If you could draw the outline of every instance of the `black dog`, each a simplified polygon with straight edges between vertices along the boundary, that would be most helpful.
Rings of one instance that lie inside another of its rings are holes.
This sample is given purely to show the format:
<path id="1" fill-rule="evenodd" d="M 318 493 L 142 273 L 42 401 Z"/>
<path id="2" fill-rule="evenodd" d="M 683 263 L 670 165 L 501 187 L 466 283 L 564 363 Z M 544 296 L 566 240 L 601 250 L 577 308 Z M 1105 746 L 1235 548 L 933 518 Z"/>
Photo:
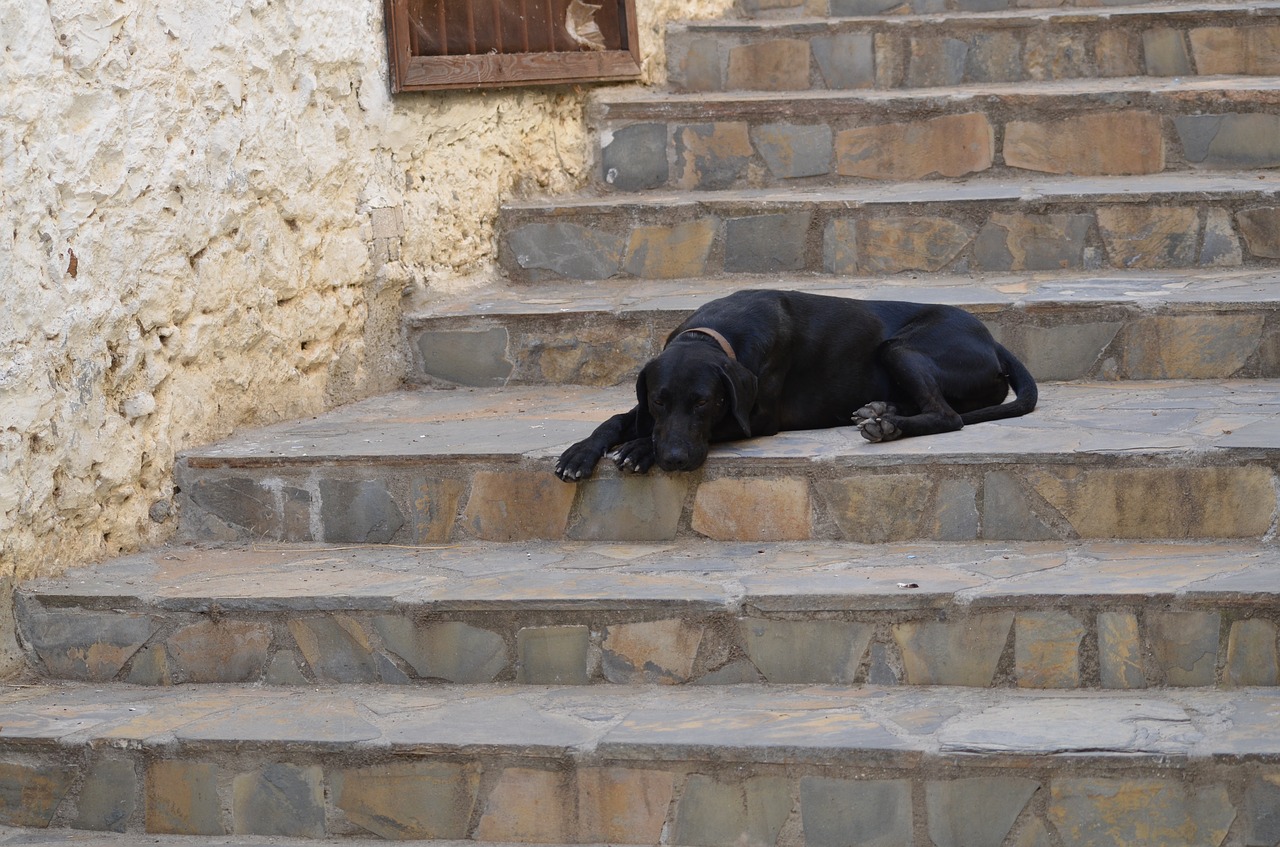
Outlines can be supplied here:
<path id="1" fill-rule="evenodd" d="M 711 443 L 775 434 L 780 431 L 825 428 L 855 424 L 870 442 L 958 430 L 965 425 L 1025 415 L 1034 409 L 1039 392 L 1026 367 L 994 339 L 979 319 L 955 307 L 890 301 L 861 301 L 795 292 L 750 289 L 707 303 L 669 335 L 664 352 L 646 364 L 637 380 L 638 406 L 603 423 L 589 437 L 565 450 L 556 465 L 556 475 L 568 483 L 588 478 L 606 452 L 623 470 L 644 474 L 655 464 L 664 471 L 694 470 L 704 463 Z M 1011 387 L 1016 400 L 1003 403 Z"/>

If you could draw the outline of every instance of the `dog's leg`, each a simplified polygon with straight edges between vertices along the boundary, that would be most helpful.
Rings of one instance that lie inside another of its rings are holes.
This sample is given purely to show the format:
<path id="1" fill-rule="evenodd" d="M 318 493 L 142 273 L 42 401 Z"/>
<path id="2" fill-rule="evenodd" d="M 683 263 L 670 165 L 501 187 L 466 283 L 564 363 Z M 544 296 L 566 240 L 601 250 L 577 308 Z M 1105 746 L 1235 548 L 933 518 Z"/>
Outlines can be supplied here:
<path id="1" fill-rule="evenodd" d="M 564 482 L 575 482 L 589 478 L 600 458 L 617 445 L 633 444 L 644 439 L 637 437 L 637 408 L 631 411 L 613 416 L 596 428 L 589 437 L 572 445 L 562 453 L 556 465 L 555 473 Z"/>
<path id="2" fill-rule="evenodd" d="M 886 416 L 896 416 L 900 413 L 897 407 L 884 401 L 875 401 L 855 411 L 852 417 L 853 422 L 859 429 L 863 437 L 873 442 L 892 440 L 901 436 L 896 426 L 886 420 Z"/>
<path id="3" fill-rule="evenodd" d="M 912 415 L 903 415 L 890 404 L 879 400 L 856 412 L 854 418 L 863 437 L 873 442 L 889 441 L 900 438 L 960 430 L 963 426 L 962 418 L 946 401 L 936 371 L 936 364 L 932 358 L 901 343 L 887 343 L 879 354 L 881 361 L 900 390 L 911 399 L 920 411 Z M 859 420 L 864 410 L 872 412 Z"/>
<path id="4" fill-rule="evenodd" d="M 645 474 L 653 467 L 656 461 L 656 457 L 653 436 L 634 439 L 619 445 L 607 454 L 613 460 L 620 470 L 631 473 Z"/>

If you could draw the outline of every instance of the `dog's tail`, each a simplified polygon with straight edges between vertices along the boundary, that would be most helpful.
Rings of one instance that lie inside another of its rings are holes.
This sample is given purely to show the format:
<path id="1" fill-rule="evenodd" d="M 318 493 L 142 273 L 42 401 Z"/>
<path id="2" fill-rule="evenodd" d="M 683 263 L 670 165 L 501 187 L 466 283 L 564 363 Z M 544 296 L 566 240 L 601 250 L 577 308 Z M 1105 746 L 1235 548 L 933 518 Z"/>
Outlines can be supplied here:
<path id="1" fill-rule="evenodd" d="M 1034 410 L 1038 400 L 1038 390 L 1035 380 L 1021 361 L 1001 345 L 997 343 L 995 347 L 1002 371 L 1016 396 L 1014 400 L 1000 405 L 976 410 L 962 414 L 962 421 L 966 425 L 1010 418 L 1025 415 Z"/>

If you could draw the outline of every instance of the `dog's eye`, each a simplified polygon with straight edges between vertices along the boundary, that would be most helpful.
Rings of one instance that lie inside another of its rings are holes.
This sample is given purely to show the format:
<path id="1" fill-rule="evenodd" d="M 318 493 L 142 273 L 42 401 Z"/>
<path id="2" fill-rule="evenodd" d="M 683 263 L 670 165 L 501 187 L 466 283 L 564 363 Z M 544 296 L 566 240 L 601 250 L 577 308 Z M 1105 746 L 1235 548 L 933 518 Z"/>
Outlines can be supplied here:
<path id="1" fill-rule="evenodd" d="M 700 409 L 704 408 L 708 405 L 708 401 L 705 399 L 700 399 L 695 402 L 695 408 Z"/>

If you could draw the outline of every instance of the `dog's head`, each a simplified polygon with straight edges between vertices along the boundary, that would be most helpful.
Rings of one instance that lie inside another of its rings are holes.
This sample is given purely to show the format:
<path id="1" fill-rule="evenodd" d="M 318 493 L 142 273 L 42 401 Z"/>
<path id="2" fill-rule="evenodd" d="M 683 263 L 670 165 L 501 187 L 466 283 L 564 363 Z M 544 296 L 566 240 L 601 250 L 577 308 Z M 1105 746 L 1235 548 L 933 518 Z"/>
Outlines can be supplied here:
<path id="1" fill-rule="evenodd" d="M 714 432 L 735 431 L 742 438 L 750 437 L 750 413 L 757 394 L 757 377 L 740 363 L 712 346 L 703 344 L 683 344 L 669 347 L 644 367 L 636 381 L 641 431 L 648 423 L 652 427 L 656 464 L 664 471 L 695 470 L 706 460 Z"/>

